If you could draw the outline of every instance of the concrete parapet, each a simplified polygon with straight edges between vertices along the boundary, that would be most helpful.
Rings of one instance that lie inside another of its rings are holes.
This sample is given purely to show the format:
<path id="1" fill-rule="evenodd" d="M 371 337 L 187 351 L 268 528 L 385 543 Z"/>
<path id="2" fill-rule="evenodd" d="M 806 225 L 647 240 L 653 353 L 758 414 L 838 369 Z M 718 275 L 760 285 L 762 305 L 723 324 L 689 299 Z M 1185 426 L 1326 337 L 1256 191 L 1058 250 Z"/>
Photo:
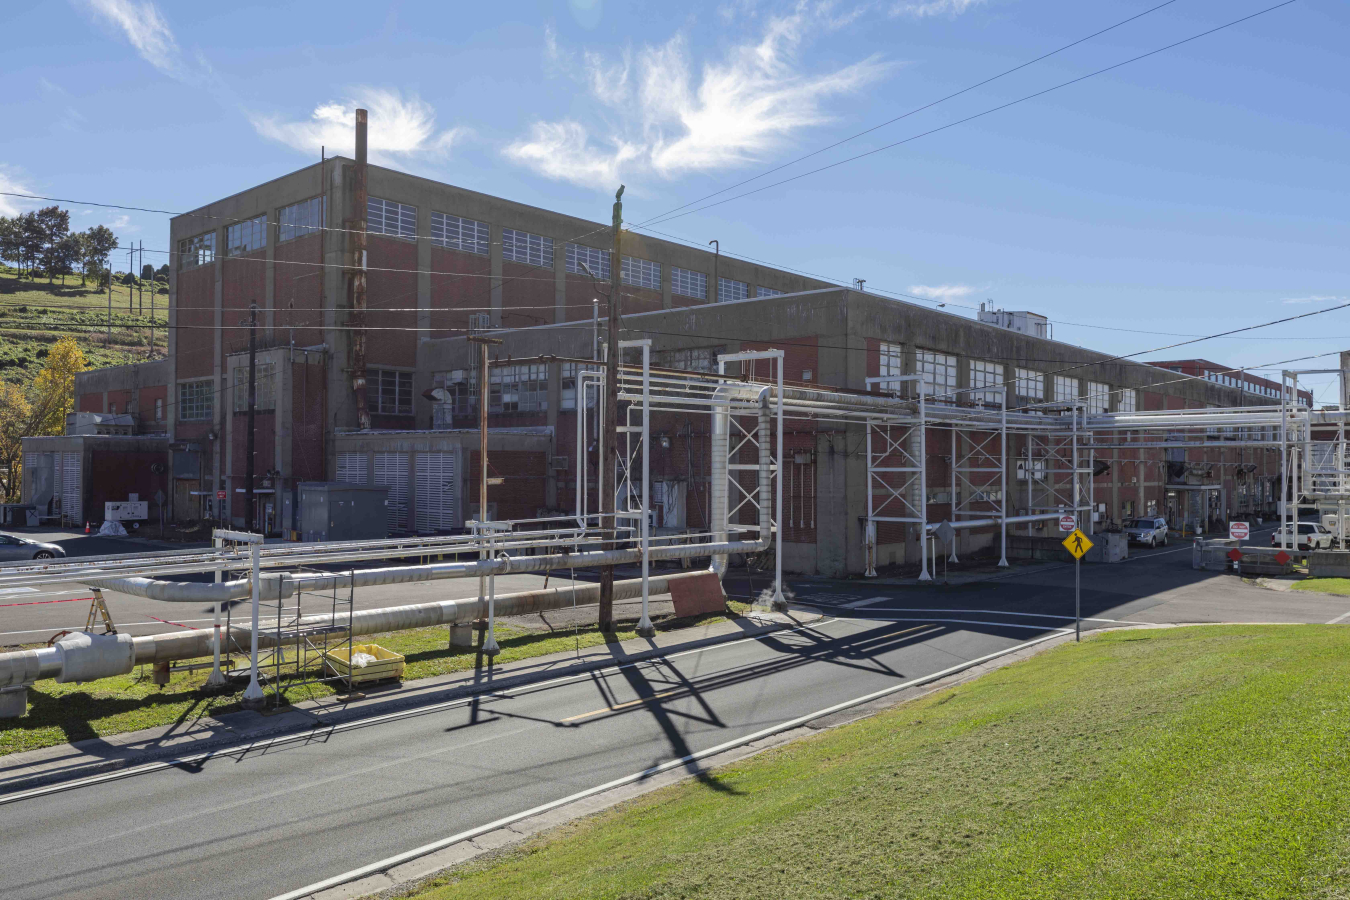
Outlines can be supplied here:
<path id="1" fill-rule="evenodd" d="M 1313 551 L 1308 554 L 1308 573 L 1310 577 L 1350 577 L 1350 551 L 1341 550 L 1339 551 Z"/>

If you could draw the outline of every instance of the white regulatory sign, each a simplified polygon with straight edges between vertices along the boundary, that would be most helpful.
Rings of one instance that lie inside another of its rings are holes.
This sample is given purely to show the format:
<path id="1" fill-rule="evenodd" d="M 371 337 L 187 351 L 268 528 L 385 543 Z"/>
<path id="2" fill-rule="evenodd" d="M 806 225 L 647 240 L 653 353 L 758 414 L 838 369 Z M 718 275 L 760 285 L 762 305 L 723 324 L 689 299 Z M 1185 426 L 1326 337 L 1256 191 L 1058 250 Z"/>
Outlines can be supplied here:
<path id="1" fill-rule="evenodd" d="M 1075 517 L 1071 515 L 1064 515 L 1059 518 L 1059 529 L 1063 532 L 1071 532 L 1075 530 L 1077 526 Z"/>
<path id="2" fill-rule="evenodd" d="M 1235 540 L 1247 540 L 1250 536 L 1250 525 L 1246 522 L 1231 522 L 1229 528 L 1229 538 Z"/>

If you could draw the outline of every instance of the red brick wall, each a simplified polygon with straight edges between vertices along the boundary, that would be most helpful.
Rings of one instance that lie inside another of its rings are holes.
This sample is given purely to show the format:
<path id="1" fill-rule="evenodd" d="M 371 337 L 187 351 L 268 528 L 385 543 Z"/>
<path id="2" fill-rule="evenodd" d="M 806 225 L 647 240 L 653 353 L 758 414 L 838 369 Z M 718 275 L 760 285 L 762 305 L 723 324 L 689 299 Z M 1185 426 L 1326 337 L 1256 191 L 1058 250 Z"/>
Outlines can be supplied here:
<path id="1" fill-rule="evenodd" d="M 486 256 L 433 246 L 431 252 L 431 282 L 431 338 L 452 337 L 463 333 L 468 328 L 468 318 L 471 313 L 488 311 L 491 306 L 490 260 Z"/>
<path id="2" fill-rule="evenodd" d="M 367 323 L 370 328 L 367 338 L 367 365 L 372 366 L 412 366 L 416 358 L 417 334 L 417 246 L 415 242 L 385 236 L 373 235 L 369 238 L 367 288 Z M 347 324 L 346 316 L 339 316 L 340 324 Z"/>
<path id="3" fill-rule="evenodd" d="M 555 276 L 554 270 L 511 261 L 503 261 L 503 275 L 501 323 L 503 327 L 526 327 L 555 322 L 556 299 Z"/>
<path id="4" fill-rule="evenodd" d="M 254 467 L 255 475 L 261 476 L 264 471 L 275 468 L 275 412 L 270 411 L 255 413 L 255 460 Z M 231 475 L 242 477 L 246 469 L 247 413 L 233 413 L 231 440 L 232 453 L 231 460 Z"/>
<path id="5" fill-rule="evenodd" d="M 593 298 L 599 298 L 599 314 L 602 319 L 607 316 L 607 303 L 603 290 L 606 294 L 609 290 L 607 282 L 598 288 L 587 275 L 567 273 L 565 285 L 565 312 L 567 321 L 589 321 L 592 317 Z"/>
<path id="6" fill-rule="evenodd" d="M 504 477 L 504 484 L 488 486 L 488 502 L 497 504 L 498 519 L 532 518 L 545 504 L 545 481 L 547 461 L 547 453 L 525 451 L 489 451 L 489 477 Z M 478 474 L 480 463 L 478 450 L 470 452 L 469 465 L 464 477 L 468 483 L 466 494 L 469 504 L 478 504 L 479 494 Z"/>
<path id="7" fill-rule="evenodd" d="M 622 305 L 621 310 L 624 315 L 647 312 L 658 311 L 663 308 L 662 291 L 640 288 L 629 285 L 621 285 Z"/>
<path id="8" fill-rule="evenodd" d="M 95 450 L 90 453 L 90 475 L 87 488 L 85 509 L 88 517 L 95 522 L 102 520 L 106 502 L 126 501 L 130 493 L 138 493 L 139 499 L 150 503 L 150 514 L 155 517 L 154 496 L 157 489 L 168 493 L 167 474 L 157 474 L 151 471 L 151 465 L 167 461 L 164 453 L 151 451 Z"/>
<path id="9" fill-rule="evenodd" d="M 146 427 L 152 429 L 166 427 L 168 415 L 168 386 L 155 386 L 139 389 L 139 420 Z M 163 405 L 161 421 L 155 422 L 155 400 L 161 401 Z"/>
<path id="10" fill-rule="evenodd" d="M 175 332 L 177 377 L 183 379 L 212 375 L 214 363 L 214 265 L 206 265 L 179 272 L 177 276 L 176 309 L 176 328 Z"/>
<path id="11" fill-rule="evenodd" d="M 326 386 L 324 365 L 317 363 L 292 363 L 292 443 L 291 452 L 292 460 L 290 476 L 300 480 L 324 480 L 323 418 Z"/>
<path id="12" fill-rule="evenodd" d="M 105 395 L 101 392 L 85 393 L 79 395 L 77 406 L 77 411 L 82 412 L 101 413 L 105 411 Z"/>
<path id="13" fill-rule="evenodd" d="M 294 339 L 297 346 L 312 346 L 323 342 L 321 300 L 324 269 L 320 264 L 320 235 L 314 234 L 276 245 L 274 252 L 274 293 L 276 334 L 290 340 L 290 329 L 294 328 Z"/>
<path id="14" fill-rule="evenodd" d="M 266 253 L 265 249 L 222 259 L 222 337 L 226 353 L 247 350 L 249 333 L 247 323 L 250 305 L 256 303 L 258 308 L 259 339 L 264 336 L 261 330 L 265 323 L 264 309 L 266 297 Z"/>

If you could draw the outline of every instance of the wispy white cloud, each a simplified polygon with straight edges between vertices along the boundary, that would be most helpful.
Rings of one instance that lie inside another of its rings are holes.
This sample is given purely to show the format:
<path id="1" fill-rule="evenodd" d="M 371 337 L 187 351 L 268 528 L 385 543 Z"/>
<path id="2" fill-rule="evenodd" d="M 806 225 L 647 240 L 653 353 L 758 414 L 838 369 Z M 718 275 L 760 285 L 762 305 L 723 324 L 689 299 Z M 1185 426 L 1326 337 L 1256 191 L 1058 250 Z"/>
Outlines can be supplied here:
<path id="1" fill-rule="evenodd" d="M 697 64 L 683 34 L 677 34 L 664 43 L 625 51 L 615 60 L 593 52 L 584 53 L 577 76 L 591 97 L 608 111 L 593 128 L 575 118 L 534 122 L 527 134 L 504 148 L 507 157 L 553 178 L 584 184 L 603 183 L 607 190 L 625 173 L 644 171 L 668 178 L 695 171 L 712 171 L 759 160 L 804 129 L 830 121 L 825 105 L 828 100 L 855 93 L 882 76 L 890 66 L 874 56 L 823 74 L 805 74 L 799 55 L 810 36 L 848 22 L 831 5 L 800 4 L 791 13 L 768 19 L 759 36 L 731 47 L 721 60 Z M 570 59 L 551 32 L 546 35 L 546 58 L 557 66 Z"/>
<path id="2" fill-rule="evenodd" d="M 940 302 L 953 302 L 964 298 L 978 290 L 974 286 L 962 284 L 944 284 L 940 285 L 913 285 L 908 288 L 908 293 Z"/>
<path id="3" fill-rule="evenodd" d="M 28 201 L 23 199 L 5 195 L 5 193 L 14 193 L 29 194 L 34 193 L 21 181 L 19 176 L 12 167 L 0 163 L 0 193 L 0 211 L 0 216 L 13 216 L 35 205 L 36 201 Z"/>
<path id="4" fill-rule="evenodd" d="M 921 18 L 944 15 L 955 17 L 977 6 L 983 5 L 986 0 L 902 0 L 891 7 L 891 15 L 896 16 L 908 16 Z"/>
<path id="5" fill-rule="evenodd" d="M 292 121 L 272 116 L 253 115 L 252 124 L 260 135 L 306 153 L 317 154 L 322 145 L 331 152 L 354 153 L 355 109 L 364 107 L 369 113 L 369 153 L 373 162 L 386 163 L 419 155 L 443 155 L 468 133 L 464 128 L 437 129 L 435 109 L 415 94 L 403 95 L 399 90 L 368 87 L 354 89 L 349 98 L 317 105 L 308 119 Z"/>
<path id="6" fill-rule="evenodd" d="M 115 216 L 107 223 L 110 227 L 120 229 L 127 229 L 130 225 L 131 221 L 128 215 L 123 214 Z"/>
<path id="7" fill-rule="evenodd" d="M 184 62 L 175 37 L 166 20 L 152 0 L 85 0 L 86 5 L 101 20 L 121 33 L 143 59 L 164 73 L 184 81 L 192 74 Z"/>
<path id="8" fill-rule="evenodd" d="M 1339 302 L 1343 299 L 1339 296 L 1325 295 L 1313 295 L 1309 296 L 1294 298 L 1286 298 L 1281 301 L 1284 304 L 1303 304 Z"/>

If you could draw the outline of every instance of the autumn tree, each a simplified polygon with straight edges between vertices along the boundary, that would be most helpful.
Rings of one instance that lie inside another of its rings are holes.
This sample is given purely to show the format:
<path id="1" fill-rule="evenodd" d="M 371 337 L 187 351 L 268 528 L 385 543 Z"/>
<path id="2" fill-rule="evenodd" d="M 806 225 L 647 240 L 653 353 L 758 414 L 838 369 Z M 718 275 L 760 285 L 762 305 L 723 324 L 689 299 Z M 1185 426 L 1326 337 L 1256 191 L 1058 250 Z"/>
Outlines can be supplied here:
<path id="1" fill-rule="evenodd" d="M 66 416 L 74 409 L 75 375 L 87 368 L 87 359 L 73 336 L 66 336 L 57 341 L 50 350 L 43 367 L 34 379 L 29 394 L 32 411 L 29 435 L 59 435 L 64 433 Z"/>
<path id="2" fill-rule="evenodd" d="M 22 491 L 22 448 L 21 439 L 26 433 L 32 418 L 32 408 L 24 390 L 18 386 L 8 382 L 0 382 L 0 490 L 6 502 L 19 502 Z"/>

